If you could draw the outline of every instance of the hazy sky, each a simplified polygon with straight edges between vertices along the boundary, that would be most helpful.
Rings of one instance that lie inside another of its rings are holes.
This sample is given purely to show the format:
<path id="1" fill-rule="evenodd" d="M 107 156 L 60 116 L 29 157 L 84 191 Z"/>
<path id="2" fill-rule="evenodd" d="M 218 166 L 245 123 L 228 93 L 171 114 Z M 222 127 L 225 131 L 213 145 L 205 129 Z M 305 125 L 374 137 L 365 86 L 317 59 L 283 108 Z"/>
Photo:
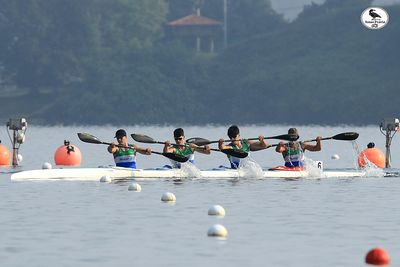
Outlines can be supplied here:
<path id="1" fill-rule="evenodd" d="M 270 0 L 273 8 L 279 13 L 283 14 L 285 19 L 289 20 L 290 21 L 296 18 L 298 14 L 302 11 L 304 5 L 308 5 L 312 3 L 313 2 L 317 4 L 320 4 L 326 1 L 324 0 Z M 374 0 L 373 5 L 381 6 L 382 5 L 394 4 L 395 3 L 400 4 L 400 0 Z"/>

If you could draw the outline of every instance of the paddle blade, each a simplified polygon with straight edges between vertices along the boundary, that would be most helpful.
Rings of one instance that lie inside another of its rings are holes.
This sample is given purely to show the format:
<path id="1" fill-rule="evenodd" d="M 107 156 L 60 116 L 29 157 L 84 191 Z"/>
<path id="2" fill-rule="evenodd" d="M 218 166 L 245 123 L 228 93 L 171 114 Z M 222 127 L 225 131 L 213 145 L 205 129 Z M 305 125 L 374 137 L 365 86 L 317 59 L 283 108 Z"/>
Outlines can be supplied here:
<path id="1" fill-rule="evenodd" d="M 86 133 L 78 133 L 78 136 L 81 141 L 88 143 L 98 144 L 102 144 L 102 141 L 101 141 L 96 137 L 90 134 Z"/>
<path id="2" fill-rule="evenodd" d="M 248 153 L 240 150 L 234 149 L 223 149 L 220 151 L 228 155 L 238 158 L 246 158 L 248 155 Z"/>
<path id="3" fill-rule="evenodd" d="M 131 134 L 131 136 L 135 141 L 143 143 L 148 143 L 152 144 L 157 142 L 152 138 L 146 135 L 138 134 Z"/>
<path id="4" fill-rule="evenodd" d="M 173 153 L 162 153 L 162 155 L 172 160 L 182 163 L 187 162 L 189 158 L 184 156 Z"/>
<path id="5" fill-rule="evenodd" d="M 207 145 L 211 143 L 212 142 L 207 139 L 198 137 L 193 137 L 195 138 L 190 138 L 185 141 L 190 144 L 194 144 L 198 146 L 202 146 Z"/>
<path id="6" fill-rule="evenodd" d="M 355 132 L 348 132 L 344 133 L 338 134 L 332 137 L 332 139 L 337 140 L 344 140 L 349 141 L 356 140 L 358 138 L 359 134 Z"/>

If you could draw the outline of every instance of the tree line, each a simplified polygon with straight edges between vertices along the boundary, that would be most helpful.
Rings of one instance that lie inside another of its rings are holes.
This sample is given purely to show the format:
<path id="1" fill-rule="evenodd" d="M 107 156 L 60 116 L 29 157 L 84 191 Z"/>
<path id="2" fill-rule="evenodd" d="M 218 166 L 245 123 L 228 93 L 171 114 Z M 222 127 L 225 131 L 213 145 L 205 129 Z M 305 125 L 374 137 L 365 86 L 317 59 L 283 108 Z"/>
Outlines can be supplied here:
<path id="1" fill-rule="evenodd" d="M 229 47 L 213 54 L 196 52 L 182 41 L 167 34 L 166 23 L 190 14 L 200 7 L 203 16 L 223 21 L 223 0 L 116 0 L 112 1 L 90 0 L 22 0 L 10 1 L 0 0 L 0 111 L 2 119 L 23 115 L 38 124 L 127 124 L 144 123 L 153 124 L 178 123 L 193 124 L 216 123 L 310 123 L 325 124 L 354 123 L 359 124 L 374 123 L 384 117 L 397 116 L 399 100 L 395 98 L 399 69 L 398 55 L 399 23 L 392 19 L 383 30 L 372 31 L 362 27 L 359 14 L 372 3 L 366 0 L 343 1 L 339 0 L 328 0 L 322 5 L 307 6 L 296 20 L 290 23 L 284 21 L 281 15 L 274 12 L 268 0 L 228 0 L 228 25 Z M 399 6 L 386 7 L 391 17 L 400 16 Z"/>

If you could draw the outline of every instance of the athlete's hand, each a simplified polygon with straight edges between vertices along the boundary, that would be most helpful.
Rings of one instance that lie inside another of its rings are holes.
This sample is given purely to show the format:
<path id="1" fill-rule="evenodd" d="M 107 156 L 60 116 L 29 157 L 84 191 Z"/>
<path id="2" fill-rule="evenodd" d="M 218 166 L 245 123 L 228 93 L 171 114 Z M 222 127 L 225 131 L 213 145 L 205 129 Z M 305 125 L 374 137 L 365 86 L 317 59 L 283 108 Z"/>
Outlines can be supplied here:
<path id="1" fill-rule="evenodd" d="M 146 156 L 147 155 L 151 155 L 152 151 L 151 148 L 146 148 L 145 151 Z"/>

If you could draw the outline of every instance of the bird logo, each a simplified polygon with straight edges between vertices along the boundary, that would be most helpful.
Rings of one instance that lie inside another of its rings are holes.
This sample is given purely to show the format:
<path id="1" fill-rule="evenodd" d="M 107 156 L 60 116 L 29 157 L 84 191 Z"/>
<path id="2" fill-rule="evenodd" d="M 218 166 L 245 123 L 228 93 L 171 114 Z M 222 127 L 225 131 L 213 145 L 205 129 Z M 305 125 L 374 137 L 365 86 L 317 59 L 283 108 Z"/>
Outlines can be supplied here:
<path id="1" fill-rule="evenodd" d="M 371 29 L 379 29 L 383 28 L 387 24 L 389 20 L 389 16 L 385 9 L 378 7 L 369 7 L 363 11 L 360 18 L 362 23 L 366 28 Z"/>
<path id="2" fill-rule="evenodd" d="M 369 11 L 369 15 L 373 18 L 371 19 L 381 18 L 381 17 L 378 13 L 377 14 L 375 9 L 374 9 L 370 9 Z"/>

